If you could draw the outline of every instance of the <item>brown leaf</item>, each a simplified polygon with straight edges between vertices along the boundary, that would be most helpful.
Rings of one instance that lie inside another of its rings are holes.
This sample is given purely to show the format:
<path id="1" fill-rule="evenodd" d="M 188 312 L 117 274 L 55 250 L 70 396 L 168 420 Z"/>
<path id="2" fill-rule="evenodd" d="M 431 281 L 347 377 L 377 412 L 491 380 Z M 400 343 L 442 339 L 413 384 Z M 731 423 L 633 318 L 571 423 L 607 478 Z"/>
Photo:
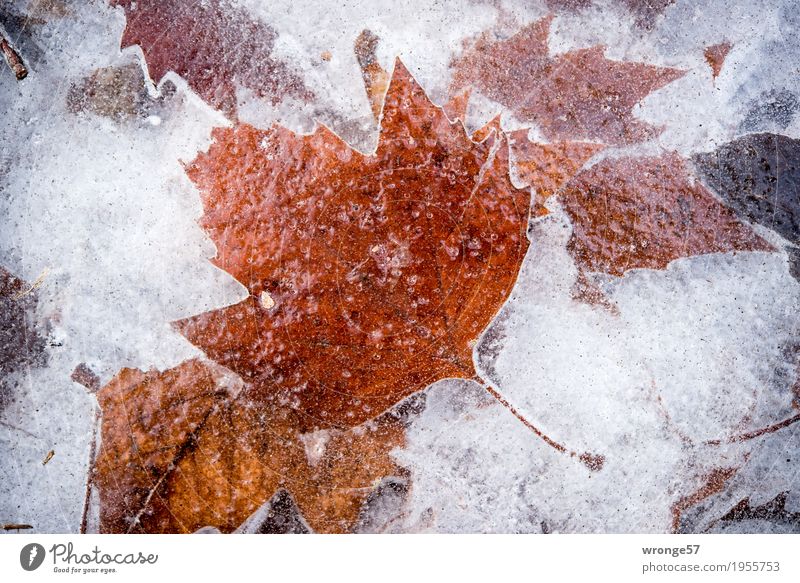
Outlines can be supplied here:
<path id="1" fill-rule="evenodd" d="M 584 142 L 563 142 L 543 144 L 530 141 L 527 136 L 529 130 L 518 130 L 510 134 L 516 170 L 520 180 L 534 188 L 536 193 L 534 212 L 540 216 L 548 214 L 544 207 L 544 202 L 570 180 L 584 164 L 596 154 L 607 147 L 603 144 Z"/>
<path id="2" fill-rule="evenodd" d="M 279 127 L 261 131 L 246 125 L 216 130 L 214 145 L 187 169 L 201 193 L 206 213 L 202 223 L 218 246 L 215 262 L 249 289 L 251 296 L 239 304 L 179 322 L 176 327 L 211 358 L 253 383 L 253 399 L 267 399 L 277 394 L 294 401 L 306 415 L 305 429 L 358 425 L 441 377 L 473 378 L 472 344 L 507 298 L 528 245 L 526 234 L 529 194 L 510 185 L 507 146 L 500 136 L 475 144 L 460 123 L 451 123 L 439 107 L 434 106 L 399 61 L 385 101 L 379 147 L 374 155 L 359 154 L 323 126 L 310 136 L 300 136 Z M 270 303 L 261 301 L 264 291 Z"/>
<path id="3" fill-rule="evenodd" d="M 610 144 L 627 144 L 656 136 L 659 130 L 635 118 L 631 111 L 645 96 L 684 75 L 683 71 L 638 63 L 613 61 L 604 58 L 604 48 L 600 46 L 572 51 L 551 58 L 548 53 L 548 36 L 552 17 L 548 17 L 527 26 L 508 39 L 497 39 L 487 32 L 469 49 L 453 63 L 454 75 L 451 90 L 452 94 L 473 85 L 490 98 L 510 109 L 521 120 L 535 123 L 550 141 L 579 140 L 598 140 Z"/>
<path id="4" fill-rule="evenodd" d="M 326 432 L 314 440 L 297 432 L 298 414 L 289 404 L 275 401 L 268 406 L 248 400 L 248 390 L 219 367 L 194 360 L 162 373 L 125 369 L 97 394 L 103 411 L 102 448 L 96 464 L 95 484 L 99 487 L 102 532 L 192 532 L 208 524 L 230 533 L 282 488 L 290 490 L 307 522 L 318 532 L 340 532 L 350 530 L 365 499 L 379 479 L 397 471 L 388 453 L 403 442 L 403 426 L 389 414 L 354 430 Z"/>
<path id="5" fill-rule="evenodd" d="M 300 76 L 288 66 L 271 55 L 278 34 L 266 24 L 254 18 L 249 12 L 224 0 L 207 0 L 200 2 L 189 0 L 112 0 L 111 5 L 124 8 L 127 19 L 121 47 L 139 45 L 143 51 L 150 75 L 158 83 L 168 71 L 174 71 L 188 82 L 191 88 L 207 102 L 230 117 L 235 117 L 237 106 L 235 90 L 237 84 L 251 90 L 258 96 L 269 100 L 274 104 L 285 98 L 310 99 L 313 95 L 304 85 Z"/>
<path id="6" fill-rule="evenodd" d="M 706 61 L 712 69 L 712 75 L 714 79 L 720 74 L 724 61 L 732 47 L 731 43 L 727 42 L 723 42 L 705 48 L 704 55 Z"/>
<path id="7" fill-rule="evenodd" d="M 85 362 L 80 362 L 74 369 L 70 377 L 71 380 L 84 386 L 89 392 L 94 393 L 100 389 L 100 378 Z"/>
<path id="8" fill-rule="evenodd" d="M 571 293 L 576 300 L 603 307 L 616 314 L 617 309 L 589 276 L 590 271 L 620 276 L 629 269 L 640 268 L 663 269 L 673 259 L 707 253 L 750 250 L 775 251 L 736 217 L 735 213 L 722 204 L 701 184 L 695 182 L 683 160 L 675 153 L 658 157 L 605 159 L 589 169 L 581 170 L 592 157 L 606 148 L 606 144 L 586 142 L 537 143 L 529 140 L 527 128 L 509 133 L 518 180 L 534 188 L 535 196 L 532 211 L 534 216 L 547 216 L 546 200 L 553 195 L 558 197 L 573 222 L 573 234 L 568 245 L 580 271 Z M 473 134 L 473 139 L 481 140 L 491 131 L 502 131 L 498 116 Z M 462 95 L 449 107 L 456 112 L 466 111 L 468 95 Z"/>
<path id="9" fill-rule="evenodd" d="M 169 90 L 162 86 L 162 96 L 154 98 L 148 94 L 144 76 L 138 63 L 129 63 L 124 65 L 99 68 L 78 83 L 72 85 L 67 96 L 67 109 L 73 113 L 90 112 L 120 122 L 138 117 L 143 118 L 159 107 L 175 90 L 174 85 L 169 85 Z"/>
<path id="10" fill-rule="evenodd" d="M 640 268 L 663 269 L 674 259 L 701 254 L 734 251 L 774 251 L 772 247 L 737 219 L 733 211 L 723 205 L 701 184 L 692 180 L 685 163 L 676 154 L 668 153 L 659 157 L 606 159 L 576 175 L 558 194 L 573 223 L 573 235 L 567 245 L 579 268 L 592 272 L 600 272 L 618 276 L 630 269 Z"/>

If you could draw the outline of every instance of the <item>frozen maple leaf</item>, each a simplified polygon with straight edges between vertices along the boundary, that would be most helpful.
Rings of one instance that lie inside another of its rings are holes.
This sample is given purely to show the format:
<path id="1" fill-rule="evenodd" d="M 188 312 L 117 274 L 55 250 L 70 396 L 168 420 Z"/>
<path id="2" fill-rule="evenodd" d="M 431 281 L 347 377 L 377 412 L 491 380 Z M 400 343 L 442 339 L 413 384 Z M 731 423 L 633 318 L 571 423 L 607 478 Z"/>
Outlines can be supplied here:
<path id="1" fill-rule="evenodd" d="M 185 79 L 191 88 L 207 102 L 230 117 L 236 117 L 236 84 L 253 91 L 257 96 L 277 103 L 286 98 L 309 99 L 311 94 L 295 71 L 272 55 L 277 33 L 266 24 L 250 15 L 244 8 L 231 4 L 229 0 L 207 0 L 203 2 L 188 0 L 112 0 L 111 5 L 123 7 L 127 18 L 121 46 L 139 45 L 143 52 L 151 78 L 158 83 L 168 71 L 173 71 Z"/>
<path id="2" fill-rule="evenodd" d="M 402 399 L 445 377 L 475 378 L 471 347 L 509 295 L 528 245 L 526 234 L 530 198 L 510 183 L 506 139 L 494 132 L 478 143 L 431 102 L 398 61 L 383 105 L 379 146 L 374 154 L 360 154 L 323 126 L 310 135 L 298 135 L 278 126 L 262 131 L 246 124 L 215 130 L 213 145 L 186 169 L 200 190 L 205 212 L 201 222 L 218 247 L 214 262 L 248 288 L 249 297 L 241 303 L 177 322 L 176 327 L 215 363 L 192 361 L 164 373 L 124 370 L 97 394 L 103 411 L 102 450 L 97 465 L 102 531 L 187 532 L 207 525 L 231 532 L 281 488 L 289 491 L 314 530 L 336 532 L 351 530 L 364 500 L 380 479 L 396 471 L 388 452 L 403 442 L 403 428 L 391 411 Z M 596 466 L 597 458 L 580 456 Z"/>
<path id="3" fill-rule="evenodd" d="M 124 369 L 97 394 L 103 411 L 102 442 L 94 479 L 100 494 L 100 527 L 102 532 L 192 532 L 209 525 L 230 533 L 282 488 L 291 492 L 307 523 L 318 532 L 342 532 L 351 529 L 366 498 L 381 479 L 398 471 L 388 452 L 403 444 L 403 427 L 398 417 L 387 414 L 355 429 L 327 431 L 317 435 L 301 435 L 296 430 L 302 414 L 278 402 L 267 407 L 250 399 L 248 388 L 220 367 L 193 360 L 162 373 Z"/>
<path id="4" fill-rule="evenodd" d="M 663 269 L 671 261 L 678 258 L 709 253 L 739 251 L 774 251 L 772 247 L 741 222 L 732 211 L 717 200 L 701 183 L 692 180 L 685 163 L 677 154 L 667 153 L 658 157 L 606 159 L 579 173 L 560 190 L 558 197 L 573 222 L 573 234 L 567 246 L 581 270 L 619 275 L 630 269 L 640 268 Z"/>
<path id="5" fill-rule="evenodd" d="M 552 143 L 537 143 L 528 139 L 528 129 L 509 133 L 517 178 L 535 190 L 533 212 L 535 216 L 547 216 L 546 202 L 551 196 L 558 199 L 573 223 L 573 232 L 568 248 L 580 269 L 573 294 L 582 301 L 612 307 L 587 274 L 597 272 L 618 276 L 630 269 L 642 268 L 663 269 L 670 261 L 682 257 L 728 251 L 775 251 L 729 209 L 718 201 L 708 189 L 694 180 L 686 163 L 676 153 L 666 153 L 658 157 L 634 157 L 608 158 L 589 168 L 583 168 L 589 160 L 609 146 L 601 143 L 568 141 Z M 472 135 L 480 140 L 488 130 L 500 131 L 500 121 L 498 116 Z M 462 115 L 466 109 L 465 96 L 459 96 L 447 105 L 454 113 Z"/>
<path id="6" fill-rule="evenodd" d="M 448 377 L 473 378 L 472 345 L 508 296 L 528 245 L 526 234 L 530 195 L 510 184 L 506 142 L 499 135 L 477 143 L 430 101 L 399 61 L 384 102 L 378 151 L 368 156 L 354 150 L 323 126 L 310 136 L 299 136 L 278 126 L 262 131 L 247 125 L 215 130 L 215 143 L 187 169 L 201 193 L 205 210 L 202 223 L 217 245 L 216 265 L 230 273 L 247 288 L 251 296 L 241 303 L 179 322 L 178 329 L 213 360 L 230 368 L 254 385 L 254 398 L 280 394 L 306 412 L 308 429 L 357 425 L 438 379 Z"/>
<path id="7" fill-rule="evenodd" d="M 453 62 L 454 75 L 451 89 L 454 93 L 471 86 L 508 108 L 522 121 L 535 123 L 548 140 L 597 140 L 610 144 L 629 144 L 657 135 L 658 129 L 635 118 L 631 110 L 647 95 L 682 76 L 684 71 L 638 63 L 614 61 L 605 58 L 603 46 L 574 50 L 552 57 L 548 52 L 548 37 L 552 17 L 548 17 L 527 26 L 508 39 L 497 39 L 487 32 L 479 38 L 476 43 Z"/>
<path id="8" fill-rule="evenodd" d="M 766 133 L 743 136 L 721 146 L 713 152 L 697 154 L 693 159 L 698 170 L 708 185 L 742 218 L 775 231 L 790 243 L 786 248 L 790 263 L 790 270 L 795 278 L 800 279 L 800 195 L 800 141 L 786 136 Z"/>
<path id="9" fill-rule="evenodd" d="M 732 47 L 731 43 L 727 42 L 723 42 L 705 48 L 704 53 L 705 59 L 712 71 L 712 77 L 715 79 L 720 74 L 725 60 Z"/>
<path id="10" fill-rule="evenodd" d="M 509 134 L 511 141 L 517 173 L 520 180 L 534 188 L 536 195 L 536 214 L 541 215 L 547 214 L 543 206 L 546 199 L 553 195 L 581 169 L 592 157 L 607 147 L 603 144 L 588 142 L 575 142 L 537 143 L 528 139 L 528 130 L 518 130 Z"/>
<path id="11" fill-rule="evenodd" d="M 517 178 L 536 189 L 534 213 L 540 216 L 547 214 L 545 203 L 552 195 L 558 198 L 573 222 L 573 235 L 568 246 L 580 270 L 574 294 L 593 303 L 603 303 L 603 295 L 586 275 L 588 271 L 619 275 L 632 268 L 661 269 L 676 258 L 707 253 L 743 250 L 773 250 L 701 185 L 696 184 L 682 160 L 670 152 L 659 157 L 606 159 L 591 168 L 583 169 L 590 159 L 609 146 L 628 144 L 654 136 L 658 130 L 633 118 L 632 108 L 649 93 L 684 74 L 679 70 L 605 60 L 602 47 L 577 50 L 553 57 L 548 56 L 547 39 L 552 16 L 531 24 L 507 40 L 492 40 L 486 34 L 454 64 L 453 93 L 473 85 L 514 112 L 521 119 L 535 122 L 550 143 L 530 142 L 527 129 L 510 134 Z M 467 108 L 459 102 L 459 112 Z"/>

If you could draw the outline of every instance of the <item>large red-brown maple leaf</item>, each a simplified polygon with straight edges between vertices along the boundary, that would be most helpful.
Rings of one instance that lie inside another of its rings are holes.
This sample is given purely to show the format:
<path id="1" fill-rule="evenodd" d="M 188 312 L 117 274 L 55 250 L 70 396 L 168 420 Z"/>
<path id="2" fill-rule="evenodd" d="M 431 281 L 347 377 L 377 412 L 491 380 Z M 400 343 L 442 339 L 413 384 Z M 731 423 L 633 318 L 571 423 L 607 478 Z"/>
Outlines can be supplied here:
<path id="1" fill-rule="evenodd" d="M 201 223 L 218 247 L 214 263 L 235 277 L 250 293 L 243 302 L 177 322 L 176 327 L 214 363 L 192 361 L 164 373 L 125 370 L 98 393 L 103 413 L 102 450 L 96 466 L 101 502 L 101 528 L 106 531 L 186 532 L 208 524 L 232 531 L 281 487 L 289 490 L 314 530 L 340 532 L 352 528 L 362 504 L 376 482 L 395 469 L 388 452 L 402 443 L 402 426 L 388 410 L 409 395 L 444 377 L 475 378 L 471 347 L 510 294 L 527 247 L 528 193 L 510 184 L 506 138 L 495 132 L 478 143 L 432 103 L 398 60 L 383 106 L 379 146 L 374 154 L 359 153 L 325 127 L 303 136 L 278 126 L 263 130 L 244 124 L 215 130 L 213 146 L 186 168 L 201 194 L 205 213 Z"/>
<path id="2" fill-rule="evenodd" d="M 476 143 L 425 96 L 403 65 L 398 62 L 384 105 L 380 141 L 376 154 L 363 155 L 322 126 L 311 136 L 299 136 L 278 126 L 262 131 L 247 125 L 215 130 L 215 143 L 190 166 L 187 173 L 199 188 L 206 212 L 201 222 L 217 245 L 216 265 L 230 273 L 247 288 L 251 296 L 241 303 L 177 323 L 179 330 L 210 357 L 252 382 L 263 399 L 279 394 L 308 414 L 308 427 L 353 426 L 376 415 L 404 397 L 443 377 L 473 377 L 472 345 L 509 294 L 528 244 L 525 234 L 530 195 L 513 187 L 508 177 L 507 146 L 501 135 Z"/>

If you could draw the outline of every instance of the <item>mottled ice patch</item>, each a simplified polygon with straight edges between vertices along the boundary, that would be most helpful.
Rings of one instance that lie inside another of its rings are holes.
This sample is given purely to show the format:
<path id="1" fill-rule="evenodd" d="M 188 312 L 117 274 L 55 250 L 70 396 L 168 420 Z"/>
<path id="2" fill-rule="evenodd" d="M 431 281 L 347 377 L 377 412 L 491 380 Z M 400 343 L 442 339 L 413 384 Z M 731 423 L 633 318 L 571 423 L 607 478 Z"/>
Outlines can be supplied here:
<path id="1" fill-rule="evenodd" d="M 421 84 L 430 92 L 444 91 L 450 57 L 463 40 L 484 30 L 496 23 L 497 10 L 485 4 L 453 1 L 423 2 L 404 0 L 393 2 L 378 2 L 363 0 L 328 4 L 323 10 L 314 2 L 281 0 L 274 2 L 262 2 L 258 0 L 238 0 L 256 15 L 261 17 L 279 32 L 275 53 L 304 68 L 306 82 L 334 105 L 337 111 L 351 118 L 370 115 L 360 70 L 353 49 L 356 38 L 366 28 L 380 37 L 377 56 L 383 68 L 391 69 L 395 58 L 399 56 Z M 320 56 L 327 51 L 331 59 L 326 61 Z"/>
<path id="2" fill-rule="evenodd" d="M 797 6 L 791 0 L 779 2 L 765 0 L 727 3 L 724 10 L 718 10 L 719 5 L 712 1 L 677 0 L 666 12 L 658 27 L 652 34 L 652 45 L 675 60 L 675 67 L 690 69 L 686 76 L 645 101 L 642 105 L 641 116 L 648 121 L 665 126 L 666 130 L 659 140 L 660 144 L 687 154 L 719 145 L 754 127 L 769 128 L 772 110 L 759 111 L 757 104 L 764 103 L 770 94 L 782 94 L 784 102 L 800 95 L 800 85 L 792 71 L 800 53 L 800 43 L 797 38 Z M 719 75 L 715 80 L 704 58 L 704 48 L 723 42 L 730 43 L 732 47 L 723 64 Z"/>
<path id="3" fill-rule="evenodd" d="M 100 3 L 69 4 L 70 15 L 25 29 L 29 46 L 37 46 L 39 52 L 25 53 L 32 73 L 20 84 L 4 77 L 0 100 L 0 140 L 3 166 L 0 179 L 0 263 L 30 282 L 44 273 L 39 290 L 39 319 L 49 323 L 49 366 L 25 372 L 16 376 L 11 401 L 0 416 L 0 520 L 32 524 L 37 532 L 75 532 L 80 525 L 94 419 L 94 400 L 82 386 L 70 380 L 71 371 L 83 361 L 105 382 L 122 367 L 169 367 L 199 352 L 169 327 L 169 321 L 240 299 L 239 285 L 207 262 L 215 250 L 196 223 L 201 213 L 199 197 L 186 177 L 181 161 L 188 161 L 209 144 L 211 127 L 219 124 L 219 117 L 206 107 L 184 97 L 181 91 L 165 102 L 157 124 L 146 117 L 112 119 L 91 113 L 69 111 L 69 91 L 100 67 L 116 67 L 137 61 L 133 52 L 119 53 L 123 20 Z M 50 449 L 56 454 L 44 467 L 42 460 Z"/>
<path id="4" fill-rule="evenodd" d="M 544 433 L 573 451 L 605 456 L 599 472 L 543 442 L 476 383 L 445 380 L 426 390 L 427 408 L 409 423 L 407 446 L 394 454 L 410 474 L 386 513 L 372 530 L 460 532 L 661 532 L 676 528 L 675 506 L 706 485 L 715 472 L 730 470 L 721 489 L 687 510 L 677 526 L 688 531 L 785 530 L 795 527 L 755 517 L 740 525 L 721 519 L 744 498 L 759 507 L 785 492 L 785 511 L 798 513 L 798 424 L 741 443 L 725 443 L 790 417 L 795 364 L 787 347 L 797 342 L 800 292 L 782 254 L 749 253 L 682 258 L 664 270 L 631 272 L 621 279 L 597 278 L 617 312 L 572 300 L 576 269 L 566 249 L 570 225 L 557 214 L 532 229 L 532 246 L 512 297 L 475 351 L 481 375 Z M 181 166 L 209 145 L 211 128 L 228 122 L 208 107 L 173 73 L 166 76 L 179 87 L 158 112 L 121 121 L 68 109 L 69 91 L 99 68 L 141 64 L 139 49 L 118 50 L 124 18 L 100 2 L 68 2 L 69 13 L 26 28 L 25 56 L 32 74 L 19 84 L 2 68 L 0 143 L 0 263 L 31 283 L 41 277 L 37 318 L 48 323 L 48 366 L 16 374 L 12 397 L 0 415 L 0 521 L 32 523 L 36 532 L 74 532 L 80 527 L 96 399 L 69 376 L 82 361 L 105 381 L 123 366 L 166 368 L 198 352 L 170 328 L 169 321 L 239 301 L 243 288 L 208 263 L 215 249 L 195 222 L 201 214 L 200 199 Z M 561 15 L 553 22 L 551 53 L 605 44 L 607 57 L 686 69 L 687 75 L 647 97 L 634 114 L 666 131 L 651 143 L 628 149 L 631 154 L 706 151 L 744 131 L 775 128 L 797 138 L 797 17 L 794 2 L 703 2 L 675 0 L 649 30 L 634 29 L 634 18 L 609 0 L 587 11 Z M 351 2 L 319 8 L 311 2 L 238 0 L 279 32 L 276 54 L 294 64 L 319 98 L 309 105 L 290 100 L 273 107 L 239 87 L 240 119 L 265 127 L 275 121 L 308 132 L 316 119 L 327 123 L 364 151 L 371 149 L 376 130 L 352 44 L 364 28 L 380 36 L 377 59 L 387 69 L 399 55 L 437 104 L 445 101 L 451 62 L 465 40 L 495 26 L 510 32 L 545 15 L 545 5 L 537 2 Z M 520 126 L 501 106 L 476 93 L 466 123 L 473 130 L 501 112 L 506 130 Z M 733 46 L 716 80 L 704 59 L 703 48 L 726 40 Z M 324 435 L 307 440 L 309 460 L 321 455 Z M 16 0 L 10 5 L 21 14 L 30 2 Z M 272 501 L 251 525 L 280 505 Z M 390 267 L 395 254 L 375 256 Z"/>
<path id="5" fill-rule="evenodd" d="M 740 495 L 764 479 L 749 453 L 753 448 L 766 448 L 766 459 L 775 459 L 776 448 L 766 445 L 786 437 L 779 432 L 735 445 L 725 441 L 792 415 L 785 369 L 793 365 L 785 351 L 799 327 L 800 286 L 791 278 L 781 254 L 710 255 L 674 261 L 665 271 L 639 270 L 602 286 L 619 311 L 575 303 L 569 292 L 576 273 L 565 246 L 570 227 L 555 217 L 536 225 L 532 231 L 533 244 L 511 299 L 477 351 L 483 374 L 519 412 L 549 437 L 577 453 L 588 452 L 606 457 L 602 470 L 593 472 L 577 460 L 545 444 L 499 404 L 481 395 L 480 386 L 444 382 L 430 390 L 427 409 L 410 427 L 407 449 L 397 453 L 397 459 L 410 468 L 412 487 L 408 528 L 454 531 L 666 532 L 676 527 L 675 505 L 703 487 L 714 472 L 744 466 Z M 769 492 L 786 488 L 792 477 L 783 474 Z"/>
<path id="6" fill-rule="evenodd" d="M 410 503 L 401 529 L 419 532 L 541 532 L 543 519 L 539 494 L 536 490 L 547 464 L 556 455 L 540 445 L 512 414 L 502 407 L 481 387 L 471 382 L 448 380 L 436 384 L 427 391 L 425 410 L 411 426 L 407 447 L 395 453 L 397 461 L 411 469 Z"/>

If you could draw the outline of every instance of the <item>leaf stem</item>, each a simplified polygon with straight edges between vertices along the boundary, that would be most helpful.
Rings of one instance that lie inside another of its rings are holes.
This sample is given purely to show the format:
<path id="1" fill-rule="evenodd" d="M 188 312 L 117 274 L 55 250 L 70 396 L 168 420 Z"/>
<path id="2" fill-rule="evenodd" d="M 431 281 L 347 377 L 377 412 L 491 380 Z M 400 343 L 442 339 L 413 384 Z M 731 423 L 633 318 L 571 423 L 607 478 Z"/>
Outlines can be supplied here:
<path id="1" fill-rule="evenodd" d="M 758 437 L 776 432 L 795 423 L 800 420 L 800 413 L 771 425 L 749 432 L 732 436 L 726 439 L 709 440 L 704 444 L 715 446 L 720 445 L 723 443 L 730 444 L 744 442 Z"/>
<path id="2" fill-rule="evenodd" d="M 95 405 L 95 413 L 94 417 L 92 438 L 89 455 L 89 463 L 87 473 L 86 487 L 80 529 L 80 534 L 86 534 L 88 523 L 88 517 L 90 506 L 91 496 L 94 484 L 95 466 L 97 448 L 98 432 L 101 417 L 100 413 L 99 406 Z"/>
<path id="3" fill-rule="evenodd" d="M 571 457 L 577 457 L 590 471 L 601 471 L 605 462 L 605 456 L 586 452 L 579 454 L 548 436 L 532 423 L 523 415 L 504 397 L 493 387 L 482 379 L 476 376 L 474 380 L 480 384 L 486 391 L 508 410 L 530 430 L 547 444 L 559 452 L 567 454 Z"/>

